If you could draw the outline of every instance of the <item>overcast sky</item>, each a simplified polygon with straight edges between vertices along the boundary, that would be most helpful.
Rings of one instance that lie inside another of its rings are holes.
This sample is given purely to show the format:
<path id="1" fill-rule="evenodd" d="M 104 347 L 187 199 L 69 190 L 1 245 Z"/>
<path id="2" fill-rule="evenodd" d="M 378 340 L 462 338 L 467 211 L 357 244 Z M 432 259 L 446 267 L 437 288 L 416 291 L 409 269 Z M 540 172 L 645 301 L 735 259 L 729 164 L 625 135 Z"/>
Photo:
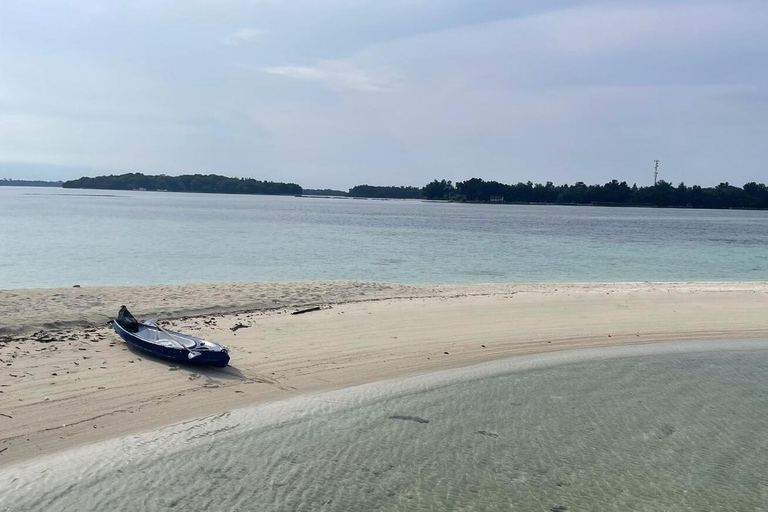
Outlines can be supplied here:
<path id="1" fill-rule="evenodd" d="M 768 3 L 764 0 L 640 0 L 634 1 L 458 0 L 1 0 L 0 5 L 0 178 L 60 179 L 122 171 L 171 174 L 201 172 L 301 183 L 304 187 L 348 188 L 357 184 L 420 186 L 435 178 L 462 180 L 475 176 L 503 181 L 604 182 L 613 178 L 644 185 L 652 181 L 653 159 L 661 159 L 661 178 L 700 185 L 768 180 Z"/>

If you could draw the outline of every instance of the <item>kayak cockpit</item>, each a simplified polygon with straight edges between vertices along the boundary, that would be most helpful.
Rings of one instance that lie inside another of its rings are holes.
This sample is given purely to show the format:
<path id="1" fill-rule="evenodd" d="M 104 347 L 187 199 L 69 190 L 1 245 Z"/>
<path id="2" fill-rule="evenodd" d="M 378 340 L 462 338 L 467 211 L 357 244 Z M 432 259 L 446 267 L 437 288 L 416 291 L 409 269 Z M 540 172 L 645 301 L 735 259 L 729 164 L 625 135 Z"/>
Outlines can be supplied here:
<path id="1" fill-rule="evenodd" d="M 178 361 L 225 366 L 229 363 L 229 356 L 227 350 L 219 344 L 192 336 L 160 327 L 154 321 L 138 322 L 123 305 L 116 319 L 112 321 L 116 333 L 128 343 L 138 349 L 157 356 Z"/>

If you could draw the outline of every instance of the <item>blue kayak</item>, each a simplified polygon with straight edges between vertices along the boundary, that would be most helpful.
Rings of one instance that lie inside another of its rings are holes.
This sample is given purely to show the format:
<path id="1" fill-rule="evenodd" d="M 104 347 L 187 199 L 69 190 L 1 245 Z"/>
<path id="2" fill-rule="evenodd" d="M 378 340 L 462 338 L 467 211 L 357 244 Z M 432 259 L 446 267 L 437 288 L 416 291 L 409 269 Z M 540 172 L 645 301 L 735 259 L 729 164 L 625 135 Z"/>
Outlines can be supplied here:
<path id="1" fill-rule="evenodd" d="M 124 305 L 120 310 L 118 317 L 111 322 L 114 329 L 118 335 L 135 348 L 155 356 L 179 362 L 209 365 L 221 367 L 225 367 L 229 362 L 230 358 L 226 349 L 218 344 L 188 335 L 158 327 L 152 323 L 140 323 L 130 313 Z"/>

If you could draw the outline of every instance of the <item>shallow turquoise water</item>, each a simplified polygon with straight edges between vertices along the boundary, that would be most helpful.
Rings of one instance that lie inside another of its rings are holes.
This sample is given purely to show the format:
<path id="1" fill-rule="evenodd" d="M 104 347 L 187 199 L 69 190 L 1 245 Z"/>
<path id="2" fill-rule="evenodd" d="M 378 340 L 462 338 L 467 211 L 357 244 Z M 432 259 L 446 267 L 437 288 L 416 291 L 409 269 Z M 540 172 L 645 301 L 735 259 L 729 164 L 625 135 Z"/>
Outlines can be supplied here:
<path id="1" fill-rule="evenodd" d="M 768 211 L 711 211 L 574 207 L 446 204 L 411 201 L 386 201 L 134 192 L 82 191 L 1 187 L 0 192 L 0 288 L 200 282 L 339 279 L 416 283 L 473 283 L 484 282 L 680 280 L 768 280 Z"/>
<path id="2" fill-rule="evenodd" d="M 0 509 L 34 511 L 87 510 L 234 510 L 277 511 L 421 510 L 546 511 L 559 506 L 571 511 L 768 511 L 768 434 L 768 340 L 743 342 L 694 342 L 586 350 L 525 357 L 255 407 L 85 448 L 0 471 Z"/>

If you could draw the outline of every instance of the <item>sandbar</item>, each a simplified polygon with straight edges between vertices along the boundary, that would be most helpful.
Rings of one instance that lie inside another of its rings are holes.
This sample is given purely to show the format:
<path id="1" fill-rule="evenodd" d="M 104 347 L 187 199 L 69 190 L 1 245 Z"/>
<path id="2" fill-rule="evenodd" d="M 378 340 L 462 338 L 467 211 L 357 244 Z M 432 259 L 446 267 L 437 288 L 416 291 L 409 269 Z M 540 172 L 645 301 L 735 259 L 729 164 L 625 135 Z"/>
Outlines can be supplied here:
<path id="1" fill-rule="evenodd" d="M 244 406 L 337 389 L 380 380 L 466 366 L 511 356 L 590 347 L 631 345 L 676 340 L 767 338 L 768 334 L 768 282 L 679 283 L 556 283 L 422 286 L 338 281 L 334 282 L 242 283 L 21 290 L 0 290 L 0 432 L 0 465 L 6 465 L 84 444 L 143 431 Z M 171 364 L 131 350 L 104 324 L 122 303 L 130 306 L 138 317 L 161 317 L 167 326 L 222 343 L 231 351 L 231 365 L 226 370 Z M 289 314 L 299 308 L 321 306 L 320 310 L 300 315 Z"/>

